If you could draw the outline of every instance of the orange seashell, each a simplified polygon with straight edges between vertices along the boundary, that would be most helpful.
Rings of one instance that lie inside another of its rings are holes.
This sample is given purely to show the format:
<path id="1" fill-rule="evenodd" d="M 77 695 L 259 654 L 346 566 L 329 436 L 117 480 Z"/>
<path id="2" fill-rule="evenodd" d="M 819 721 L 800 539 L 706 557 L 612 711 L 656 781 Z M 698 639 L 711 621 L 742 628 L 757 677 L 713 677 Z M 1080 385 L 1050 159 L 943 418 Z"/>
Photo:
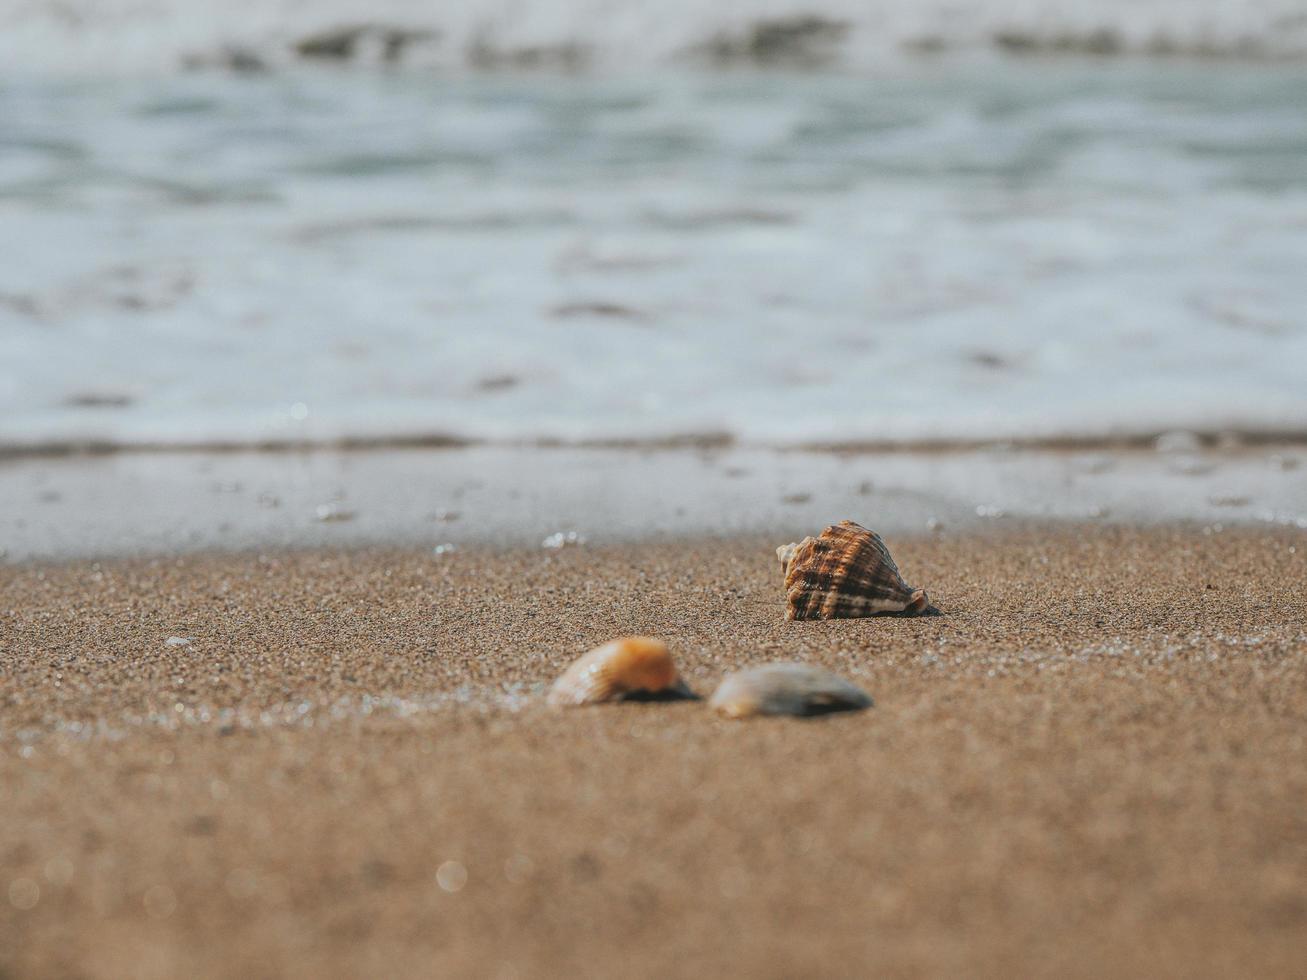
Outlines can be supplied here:
<path id="1" fill-rule="evenodd" d="M 777 548 L 777 556 L 784 568 L 787 606 L 786 618 L 790 620 L 849 618 L 888 614 L 937 614 L 924 591 L 907 586 L 880 535 L 848 520 L 828 527 L 817 538 L 806 537 L 800 542 Z"/>
<path id="2" fill-rule="evenodd" d="M 665 642 L 654 638 L 635 636 L 616 639 L 587 653 L 570 665 L 552 686 L 547 697 L 548 703 L 555 706 L 576 706 L 625 700 L 694 698 L 693 694 L 680 678 Z"/>
<path id="3" fill-rule="evenodd" d="M 759 715 L 811 716 L 841 711 L 861 710 L 874 705 L 872 698 L 856 685 L 829 671 L 803 663 L 776 663 L 748 669 L 730 675 L 724 679 L 710 699 L 709 706 L 726 717 L 736 719 Z"/>

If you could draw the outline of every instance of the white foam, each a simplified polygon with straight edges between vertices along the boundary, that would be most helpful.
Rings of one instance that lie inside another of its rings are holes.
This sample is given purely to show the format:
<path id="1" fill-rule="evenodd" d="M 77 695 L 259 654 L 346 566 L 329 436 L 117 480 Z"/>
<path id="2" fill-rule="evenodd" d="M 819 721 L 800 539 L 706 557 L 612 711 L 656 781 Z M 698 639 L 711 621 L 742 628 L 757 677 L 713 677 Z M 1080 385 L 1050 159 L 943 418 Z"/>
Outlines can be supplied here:
<path id="1" fill-rule="evenodd" d="M 330 72 L 252 79 L 210 74 L 177 80 L 163 93 L 154 82 L 16 83 L 0 91 L 8 160 L 0 169 L 0 446 L 341 440 L 445 434 L 484 440 L 635 439 L 722 432 L 756 444 L 1097 437 L 1191 429 L 1302 431 L 1307 423 L 1307 279 L 1307 74 L 1282 68 L 1138 66 L 1112 71 L 1044 65 L 884 76 L 678 76 L 609 80 L 371 77 Z"/>

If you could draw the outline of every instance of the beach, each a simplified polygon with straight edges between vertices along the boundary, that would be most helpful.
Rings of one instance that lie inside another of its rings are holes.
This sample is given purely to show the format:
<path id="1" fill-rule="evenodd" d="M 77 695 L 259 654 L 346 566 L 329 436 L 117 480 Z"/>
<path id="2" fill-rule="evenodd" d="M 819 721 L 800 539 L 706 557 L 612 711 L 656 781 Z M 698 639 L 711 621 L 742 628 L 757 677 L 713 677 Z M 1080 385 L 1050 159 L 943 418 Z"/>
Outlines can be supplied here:
<path id="1" fill-rule="evenodd" d="M 0 462 L 0 978 L 667 977 L 1302 977 L 1307 945 L 1307 278 L 1307 22 L 1300 0 L 747 0 L 723 4 L 619 0 L 0 0 L 0 253 Z M 847 518 L 876 531 L 940 616 L 788 623 L 778 548 Z M 586 652 L 625 635 L 663 640 L 698 700 L 551 708 L 550 683 Z M 874 707 L 820 718 L 720 718 L 707 700 L 732 671 L 779 661 L 823 667 L 866 692 Z"/>
<path id="2" fill-rule="evenodd" d="M 907 582 L 927 589 L 943 617 L 786 623 L 772 535 L 701 536 L 561 547 L 328 548 L 10 563 L 0 569 L 0 956 L 0 976 L 518 976 L 793 975 L 1296 976 L 1307 937 L 1307 760 L 1301 723 L 1307 708 L 1307 534 L 1295 527 L 999 523 L 889 539 Z M 703 696 L 733 667 L 796 659 L 836 669 L 876 697 L 872 710 L 817 719 L 717 720 L 702 702 L 546 709 L 546 685 L 578 654 L 616 635 L 664 637 L 692 687 Z"/>

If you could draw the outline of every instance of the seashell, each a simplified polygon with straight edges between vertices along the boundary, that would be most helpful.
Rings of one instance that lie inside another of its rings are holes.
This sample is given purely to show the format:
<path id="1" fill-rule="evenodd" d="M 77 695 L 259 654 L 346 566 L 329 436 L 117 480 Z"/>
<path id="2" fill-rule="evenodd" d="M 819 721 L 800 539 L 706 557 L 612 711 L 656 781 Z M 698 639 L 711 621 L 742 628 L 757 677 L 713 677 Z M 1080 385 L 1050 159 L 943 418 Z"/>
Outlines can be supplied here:
<path id="1" fill-rule="evenodd" d="M 786 618 L 790 620 L 848 618 L 900 613 L 914 615 L 939 613 L 930 604 L 925 591 L 907 586 L 880 535 L 848 520 L 828 527 L 817 537 L 805 537 L 802 541 L 778 547 L 776 553 L 784 568 L 787 605 Z"/>
<path id="2" fill-rule="evenodd" d="M 711 697 L 709 706 L 727 718 L 741 718 L 758 715 L 779 715 L 810 716 L 841 711 L 860 710 L 874 705 L 873 699 L 858 687 L 835 674 L 820 668 L 800 663 L 778 663 L 751 668 L 727 676 Z"/>
<path id="3" fill-rule="evenodd" d="M 570 665 L 551 687 L 547 697 L 548 703 L 555 706 L 576 706 L 625 700 L 684 699 L 695 697 L 679 676 L 665 642 L 654 638 L 633 636 L 616 639 L 587 653 Z"/>

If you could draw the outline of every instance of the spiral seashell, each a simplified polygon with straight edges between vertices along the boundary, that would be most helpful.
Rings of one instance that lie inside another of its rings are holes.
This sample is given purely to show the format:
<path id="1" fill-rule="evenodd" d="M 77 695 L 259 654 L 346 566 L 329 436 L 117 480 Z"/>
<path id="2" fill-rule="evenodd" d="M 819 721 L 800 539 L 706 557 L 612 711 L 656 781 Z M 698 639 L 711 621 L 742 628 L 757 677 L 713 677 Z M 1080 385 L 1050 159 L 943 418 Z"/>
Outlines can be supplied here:
<path id="1" fill-rule="evenodd" d="M 802 541 L 778 547 L 776 553 L 784 568 L 787 606 L 786 618 L 790 620 L 849 618 L 888 614 L 936 614 L 924 590 L 912 588 L 904 582 L 880 535 L 848 520 L 828 527 L 817 537 L 805 537 Z"/>
<path id="2" fill-rule="evenodd" d="M 842 711 L 860 710 L 874 705 L 873 699 L 861 689 L 835 674 L 820 668 L 800 663 L 776 663 L 748 669 L 727 676 L 711 697 L 708 705 L 724 717 L 736 719 L 760 715 L 810 716 Z"/>
<path id="3" fill-rule="evenodd" d="M 551 687 L 547 697 L 548 703 L 555 706 L 577 706 L 625 700 L 683 699 L 695 697 L 687 685 L 681 680 L 665 643 L 655 638 L 633 636 L 616 639 L 587 653 L 570 665 Z"/>

